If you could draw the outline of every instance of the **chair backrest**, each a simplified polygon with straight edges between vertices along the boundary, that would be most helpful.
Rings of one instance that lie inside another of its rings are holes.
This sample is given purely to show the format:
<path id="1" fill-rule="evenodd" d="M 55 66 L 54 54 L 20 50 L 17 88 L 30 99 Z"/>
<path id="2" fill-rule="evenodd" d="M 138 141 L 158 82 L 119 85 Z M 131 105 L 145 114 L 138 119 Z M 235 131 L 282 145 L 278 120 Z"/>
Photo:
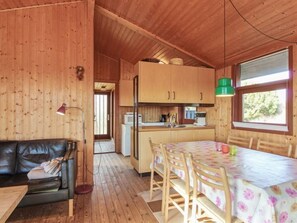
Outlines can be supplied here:
<path id="1" fill-rule="evenodd" d="M 149 138 L 149 142 L 152 154 L 152 163 L 153 165 L 155 161 L 157 156 L 161 157 L 163 157 L 164 157 L 162 149 L 160 145 L 162 144 L 153 143 L 151 139 L 152 138 Z M 163 158 L 163 162 L 164 162 L 164 158 Z"/>
<path id="2" fill-rule="evenodd" d="M 191 159 L 191 165 L 194 183 L 194 187 L 197 191 L 198 186 L 198 182 L 200 186 L 206 185 L 216 190 L 219 190 L 224 191 L 226 204 L 225 209 L 225 222 L 231 222 L 232 216 L 231 196 L 229 184 L 228 179 L 225 168 L 223 167 L 216 168 L 208 166 L 205 164 L 199 161 L 197 161 L 192 158 Z"/>
<path id="3" fill-rule="evenodd" d="M 252 147 L 253 139 L 252 137 L 248 138 L 237 136 L 235 136 L 229 135 L 227 140 L 227 144 L 241 146 L 241 147 L 250 148 Z"/>
<path id="4" fill-rule="evenodd" d="M 290 144 L 283 144 L 271 142 L 264 141 L 259 139 L 257 145 L 257 150 L 259 150 L 265 152 L 271 153 L 279 155 L 291 157 L 292 153 L 292 145 Z"/>
<path id="5" fill-rule="evenodd" d="M 183 171 L 184 173 L 185 178 L 183 180 L 185 181 L 186 185 L 186 189 L 188 193 L 190 189 L 189 174 L 188 168 L 186 160 L 186 156 L 184 153 L 176 151 L 167 148 L 166 149 L 164 145 L 162 145 L 164 155 L 166 160 L 165 164 L 167 172 L 167 176 L 170 176 L 173 171 Z M 190 153 L 189 156 L 187 153 L 187 156 L 191 157 Z M 177 175 L 177 177 L 178 177 L 180 178 L 181 177 Z"/>

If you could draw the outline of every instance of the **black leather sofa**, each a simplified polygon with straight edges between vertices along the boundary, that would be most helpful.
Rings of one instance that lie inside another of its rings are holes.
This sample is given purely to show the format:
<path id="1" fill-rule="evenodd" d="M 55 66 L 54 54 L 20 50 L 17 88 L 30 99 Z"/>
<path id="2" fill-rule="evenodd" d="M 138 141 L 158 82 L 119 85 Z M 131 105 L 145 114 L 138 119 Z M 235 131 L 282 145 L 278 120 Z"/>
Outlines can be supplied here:
<path id="1" fill-rule="evenodd" d="M 63 139 L 42 139 L 40 140 L 14 141 L 0 141 L 0 187 L 5 187 L 23 185 L 28 185 L 28 192 L 21 201 L 18 206 L 20 207 L 39 204 L 68 200 L 69 202 L 69 216 L 73 216 L 73 204 L 74 190 L 76 178 L 76 157 L 77 145 L 74 141 Z M 59 176 L 50 178 L 29 180 L 27 174 L 31 169 L 39 165 L 44 162 L 58 157 L 63 157 L 61 165 L 61 172 Z"/>

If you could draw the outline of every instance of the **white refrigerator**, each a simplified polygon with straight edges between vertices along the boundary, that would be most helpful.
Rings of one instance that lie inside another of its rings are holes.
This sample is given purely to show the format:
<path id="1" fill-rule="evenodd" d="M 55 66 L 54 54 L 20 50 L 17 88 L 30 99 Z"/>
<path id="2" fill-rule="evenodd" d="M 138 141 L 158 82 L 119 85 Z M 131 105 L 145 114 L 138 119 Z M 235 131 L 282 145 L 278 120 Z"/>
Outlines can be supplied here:
<path id="1" fill-rule="evenodd" d="M 134 125 L 132 124 L 122 124 L 122 136 L 121 153 L 125 156 L 130 156 L 131 152 L 131 127 Z"/>

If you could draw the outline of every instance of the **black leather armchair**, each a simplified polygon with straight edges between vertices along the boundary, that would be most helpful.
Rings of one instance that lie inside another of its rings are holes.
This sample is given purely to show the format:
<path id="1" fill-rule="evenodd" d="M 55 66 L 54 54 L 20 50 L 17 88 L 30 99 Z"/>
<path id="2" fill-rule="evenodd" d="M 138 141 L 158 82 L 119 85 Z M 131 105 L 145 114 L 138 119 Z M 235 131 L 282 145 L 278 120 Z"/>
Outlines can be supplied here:
<path id="1" fill-rule="evenodd" d="M 19 207 L 68 200 L 69 204 L 69 216 L 73 216 L 73 204 L 74 190 L 76 178 L 76 155 L 77 147 L 76 142 L 64 139 L 43 139 L 39 140 L 19 141 L 0 141 L 0 187 L 4 187 L 22 185 L 28 185 L 28 191 L 19 204 Z M 41 163 L 58 157 L 63 157 L 63 160 L 61 164 L 61 172 L 60 176 L 43 179 L 29 180 L 27 177 L 27 173 L 33 168 L 40 165 Z"/>

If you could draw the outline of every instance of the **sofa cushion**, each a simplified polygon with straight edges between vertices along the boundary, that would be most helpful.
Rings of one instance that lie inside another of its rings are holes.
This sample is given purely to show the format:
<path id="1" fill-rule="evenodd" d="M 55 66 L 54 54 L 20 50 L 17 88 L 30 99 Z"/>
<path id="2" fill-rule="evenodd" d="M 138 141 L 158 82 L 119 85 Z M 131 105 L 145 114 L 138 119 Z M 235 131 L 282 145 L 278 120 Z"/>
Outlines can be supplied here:
<path id="1" fill-rule="evenodd" d="M 19 142 L 17 149 L 17 173 L 27 173 L 33 168 L 40 165 L 43 162 L 51 160 L 51 159 L 59 157 L 64 156 L 67 146 L 67 140 L 59 139 L 44 139 L 40 140 L 36 140 L 24 141 Z"/>
<path id="2" fill-rule="evenodd" d="M 0 187 L 16 186 L 23 185 L 27 185 L 28 183 L 28 179 L 26 174 L 17 174 L 13 175 L 9 175 L 10 177 L 5 178 L 5 175 L 2 175 L 0 178 L 0 183 L 1 181 Z M 7 174 L 6 176 L 8 176 Z"/>
<path id="3" fill-rule="evenodd" d="M 7 182 L 11 180 L 10 179 L 14 176 L 12 175 L 0 175 L 0 187 L 5 187 Z"/>
<path id="4" fill-rule="evenodd" d="M 28 179 L 26 173 L 21 173 L 23 174 L 7 175 L 0 175 L 0 187 L 18 186 L 23 185 L 28 185 L 28 192 L 26 193 L 34 193 L 47 192 L 55 190 L 56 191 L 60 188 L 61 184 L 61 179 L 58 177 L 50 177 L 52 178 L 30 180 Z"/>
<path id="5" fill-rule="evenodd" d="M 51 178 L 40 179 L 30 180 L 28 182 L 28 192 L 26 193 L 36 193 L 47 192 L 56 191 L 60 188 L 61 184 L 61 181 L 59 177 L 53 177 Z"/>
<path id="6" fill-rule="evenodd" d="M 9 141 L 5 141 L 7 142 L 0 142 L 0 174 L 15 174 L 16 158 L 16 154 L 17 142 Z"/>

